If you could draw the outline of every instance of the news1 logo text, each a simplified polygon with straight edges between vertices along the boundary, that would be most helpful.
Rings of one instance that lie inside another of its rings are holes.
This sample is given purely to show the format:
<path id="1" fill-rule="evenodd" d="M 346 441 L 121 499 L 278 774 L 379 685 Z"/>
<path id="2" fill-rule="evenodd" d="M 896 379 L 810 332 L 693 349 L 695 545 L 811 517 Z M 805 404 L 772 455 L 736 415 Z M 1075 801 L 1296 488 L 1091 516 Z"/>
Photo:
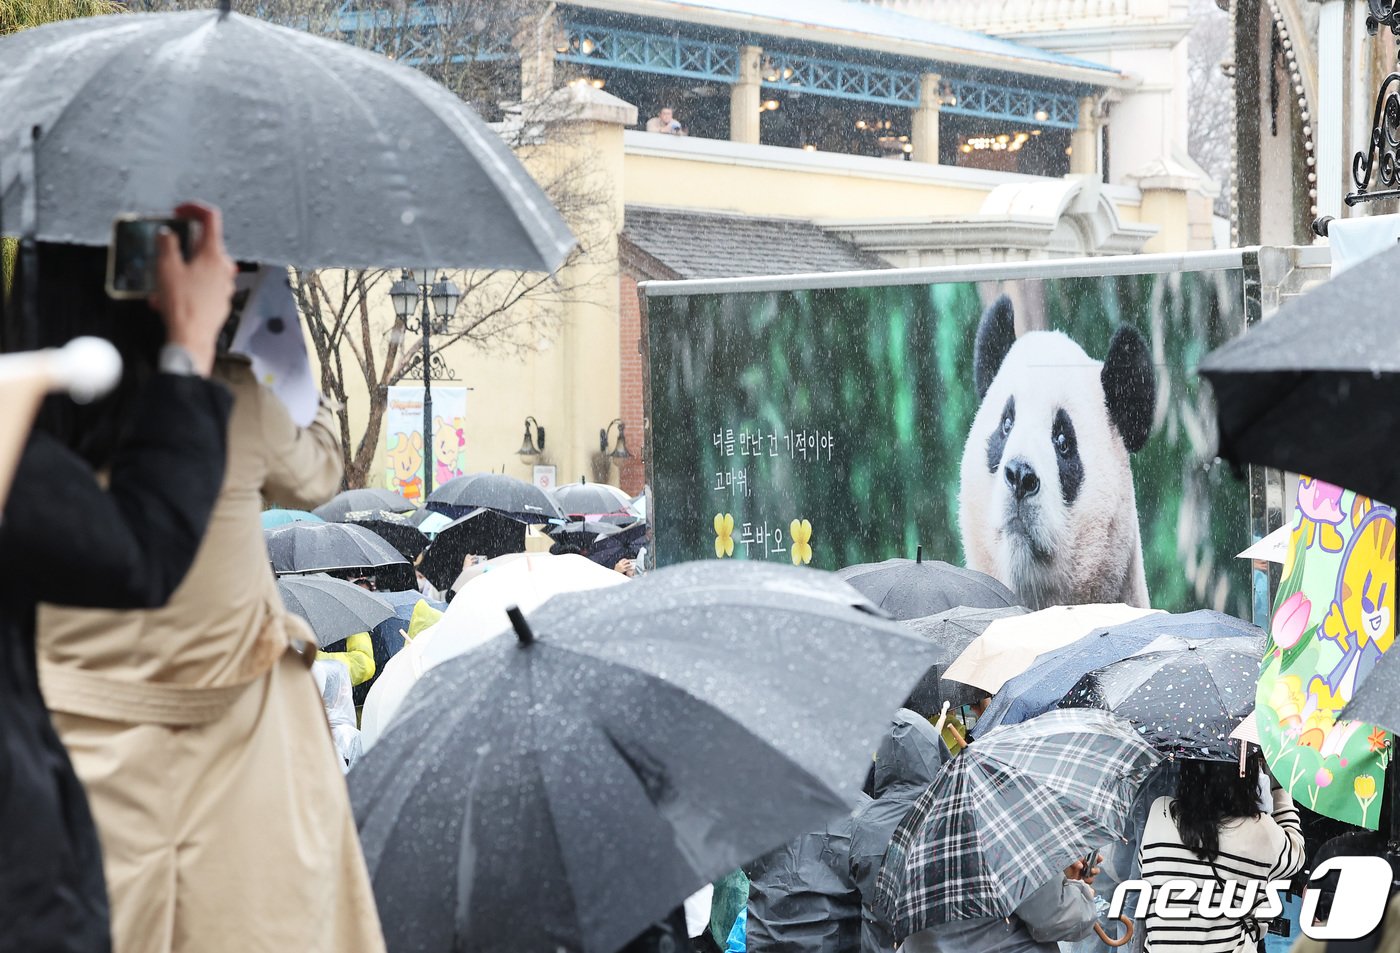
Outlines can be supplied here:
<path id="1" fill-rule="evenodd" d="M 1354 856 L 1329 858 L 1310 873 L 1309 888 L 1304 894 L 1298 925 L 1307 937 L 1322 940 L 1352 940 L 1366 936 L 1380 924 L 1389 897 L 1392 875 L 1390 864 L 1382 857 Z M 1283 894 L 1289 890 L 1290 880 L 1201 882 L 1188 879 L 1166 880 L 1155 887 L 1145 880 L 1124 881 L 1116 886 L 1108 912 L 1110 920 L 1124 914 L 1129 893 L 1138 895 L 1129 915 L 1138 920 L 1150 914 L 1166 920 L 1183 920 L 1191 917 L 1238 920 L 1250 915 L 1263 923 L 1283 913 Z M 1317 906 L 1324 893 L 1318 887 L 1319 881 L 1334 870 L 1340 874 L 1326 922 L 1317 922 Z"/>

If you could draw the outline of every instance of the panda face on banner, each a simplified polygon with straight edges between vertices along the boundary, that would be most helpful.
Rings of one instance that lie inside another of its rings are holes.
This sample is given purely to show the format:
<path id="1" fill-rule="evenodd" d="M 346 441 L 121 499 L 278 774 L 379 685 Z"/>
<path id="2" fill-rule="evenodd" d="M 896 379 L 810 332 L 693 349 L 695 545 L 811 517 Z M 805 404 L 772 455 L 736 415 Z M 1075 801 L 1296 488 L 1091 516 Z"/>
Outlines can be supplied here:
<path id="1" fill-rule="evenodd" d="M 1135 330 L 1122 326 L 1115 334 L 1105 362 L 1096 361 L 1066 335 L 1051 331 L 1031 332 L 1016 338 L 1012 302 L 1002 295 L 984 312 L 976 341 L 974 374 L 981 402 L 965 444 L 961 470 L 960 521 L 967 565 L 995 576 L 1019 594 L 1029 608 L 1097 602 L 1148 606 L 1129 453 L 1141 448 L 1150 434 L 1155 400 L 1153 370 L 1145 343 Z"/>

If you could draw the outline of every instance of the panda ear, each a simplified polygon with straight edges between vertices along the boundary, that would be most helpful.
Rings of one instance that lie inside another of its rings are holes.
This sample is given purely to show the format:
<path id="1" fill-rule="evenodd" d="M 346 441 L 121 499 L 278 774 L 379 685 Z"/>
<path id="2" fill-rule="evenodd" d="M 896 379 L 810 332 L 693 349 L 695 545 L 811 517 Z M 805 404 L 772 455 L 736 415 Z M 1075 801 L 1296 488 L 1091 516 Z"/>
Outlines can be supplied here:
<path id="1" fill-rule="evenodd" d="M 1129 452 L 1136 452 L 1144 446 L 1150 434 L 1155 412 L 1155 374 L 1147 344 L 1136 330 L 1128 326 L 1120 326 L 1113 336 L 1101 373 L 1105 404 L 1111 420 L 1122 437 Z"/>
<path id="2" fill-rule="evenodd" d="M 979 399 L 984 397 L 1006 356 L 1016 341 L 1013 304 L 1007 295 L 1001 295 L 987 308 L 981 318 L 975 342 L 974 357 L 974 381 Z"/>

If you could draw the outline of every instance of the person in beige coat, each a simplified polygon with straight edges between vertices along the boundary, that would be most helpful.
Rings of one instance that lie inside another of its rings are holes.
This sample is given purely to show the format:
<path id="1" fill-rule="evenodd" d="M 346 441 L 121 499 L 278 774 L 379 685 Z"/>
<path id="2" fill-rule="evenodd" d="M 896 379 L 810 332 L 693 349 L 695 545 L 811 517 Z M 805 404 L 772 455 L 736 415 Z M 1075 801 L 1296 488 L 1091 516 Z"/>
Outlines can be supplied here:
<path id="1" fill-rule="evenodd" d="M 340 766 L 320 695 L 309 669 L 317 648 L 309 630 L 281 606 L 258 517 L 265 498 L 283 507 L 309 509 L 337 492 L 342 460 L 327 408 L 306 430 L 296 427 L 277 398 L 258 384 L 247 361 L 226 357 L 214 372 L 234 392 L 226 479 L 193 568 L 164 609 L 121 612 L 41 608 L 39 624 L 39 669 L 44 694 L 96 817 L 110 898 L 115 953 L 219 953 L 374 953 L 385 948 Z"/>

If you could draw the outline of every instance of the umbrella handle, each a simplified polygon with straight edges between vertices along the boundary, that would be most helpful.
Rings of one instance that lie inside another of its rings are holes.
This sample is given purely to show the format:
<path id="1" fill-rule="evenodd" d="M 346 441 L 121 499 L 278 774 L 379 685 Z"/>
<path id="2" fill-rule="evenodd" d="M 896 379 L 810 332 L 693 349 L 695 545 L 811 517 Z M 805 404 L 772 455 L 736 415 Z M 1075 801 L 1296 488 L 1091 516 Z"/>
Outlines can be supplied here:
<path id="1" fill-rule="evenodd" d="M 1125 932 L 1120 938 L 1114 939 L 1109 937 L 1102 924 L 1095 922 L 1094 931 L 1103 943 L 1111 947 L 1120 947 L 1125 945 L 1132 939 L 1134 932 L 1134 924 L 1127 916 L 1118 916 L 1117 920 L 1124 924 Z"/>

